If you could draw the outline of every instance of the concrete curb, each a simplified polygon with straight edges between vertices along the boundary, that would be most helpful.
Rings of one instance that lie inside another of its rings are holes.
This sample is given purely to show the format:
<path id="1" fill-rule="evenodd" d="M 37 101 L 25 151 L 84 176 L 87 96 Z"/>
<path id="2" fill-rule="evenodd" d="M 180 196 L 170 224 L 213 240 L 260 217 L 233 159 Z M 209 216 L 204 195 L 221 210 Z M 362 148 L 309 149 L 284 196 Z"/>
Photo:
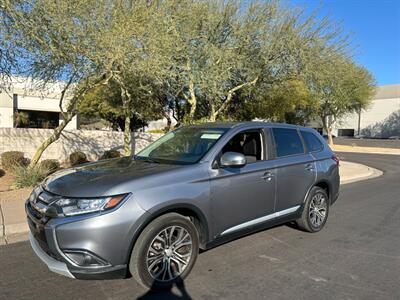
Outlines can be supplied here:
<path id="1" fill-rule="evenodd" d="M 346 166 L 346 171 L 347 173 L 344 177 L 341 173 L 341 185 L 352 183 L 369 179 L 381 176 L 383 172 L 377 169 L 364 165 L 345 161 L 341 161 L 341 167 Z M 7 224 L 3 219 L 4 215 L 2 210 L 0 216 L 1 221 L 0 238 L 4 239 L 7 245 L 7 240 L 13 239 L 13 235 L 24 234 L 29 231 L 29 225 L 25 222 L 21 223 Z M 4 210 L 4 206 L 2 209 Z"/>
<path id="2" fill-rule="evenodd" d="M 357 172 L 353 174 L 346 174 L 345 178 L 341 178 L 341 185 L 343 185 L 360 181 L 363 181 L 369 179 L 375 178 L 383 175 L 383 171 L 368 166 L 356 163 L 344 161 L 342 161 L 342 163 L 341 161 L 342 166 L 347 164 L 348 168 L 358 169 L 358 172 Z"/>
<path id="3" fill-rule="evenodd" d="M 357 149 L 346 149 L 336 148 L 338 149 L 333 148 L 334 150 L 334 152 L 339 152 L 354 153 L 371 154 L 391 155 L 400 155 L 400 152 L 380 151 L 369 150 Z"/>

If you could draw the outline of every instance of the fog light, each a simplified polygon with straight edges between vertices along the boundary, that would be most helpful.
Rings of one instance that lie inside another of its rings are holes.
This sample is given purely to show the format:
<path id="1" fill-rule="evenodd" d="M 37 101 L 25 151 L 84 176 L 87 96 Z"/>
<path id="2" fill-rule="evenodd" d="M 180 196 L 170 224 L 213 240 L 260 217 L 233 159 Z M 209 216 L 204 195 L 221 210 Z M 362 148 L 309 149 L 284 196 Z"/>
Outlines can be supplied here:
<path id="1" fill-rule="evenodd" d="M 86 267 L 93 266 L 104 266 L 109 265 L 105 261 L 98 257 L 88 252 L 84 251 L 64 251 L 65 255 L 73 262 L 77 265 Z"/>

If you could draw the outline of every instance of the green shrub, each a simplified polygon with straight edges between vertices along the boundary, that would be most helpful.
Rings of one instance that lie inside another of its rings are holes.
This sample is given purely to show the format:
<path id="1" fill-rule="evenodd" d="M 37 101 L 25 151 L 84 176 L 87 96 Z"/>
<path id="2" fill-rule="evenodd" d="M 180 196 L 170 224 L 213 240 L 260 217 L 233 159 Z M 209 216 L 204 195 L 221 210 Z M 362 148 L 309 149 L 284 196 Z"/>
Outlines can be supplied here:
<path id="1" fill-rule="evenodd" d="M 14 186 L 17 188 L 29 187 L 33 187 L 39 184 L 47 175 L 48 170 L 37 165 L 37 166 L 31 168 L 26 166 L 18 166 L 14 168 Z"/>
<path id="2" fill-rule="evenodd" d="M 163 129 L 149 129 L 151 130 L 147 130 L 146 133 L 162 134 L 163 134 L 167 132 Z"/>
<path id="3" fill-rule="evenodd" d="M 83 163 L 88 162 L 86 155 L 86 154 L 80 151 L 76 151 L 72 153 L 71 153 L 69 157 L 70 162 L 71 166 L 73 166 L 78 165 Z"/>
<path id="4" fill-rule="evenodd" d="M 101 160 L 114 158 L 118 158 L 122 156 L 121 155 L 119 151 L 115 150 L 107 150 L 109 151 L 105 151 L 101 157 L 98 159 Z"/>
<path id="5" fill-rule="evenodd" d="M 47 160 L 43 160 L 39 163 L 39 167 L 44 168 L 42 169 L 47 170 L 47 175 L 48 175 L 56 171 L 60 168 L 60 164 L 57 160 L 53 159 L 45 159 Z"/>
<path id="6" fill-rule="evenodd" d="M 15 167 L 20 166 L 26 165 L 27 161 L 27 160 L 24 156 L 24 152 L 14 151 L 9 151 L 1 154 L 1 161 L 3 169 L 8 170 L 13 170 Z"/>

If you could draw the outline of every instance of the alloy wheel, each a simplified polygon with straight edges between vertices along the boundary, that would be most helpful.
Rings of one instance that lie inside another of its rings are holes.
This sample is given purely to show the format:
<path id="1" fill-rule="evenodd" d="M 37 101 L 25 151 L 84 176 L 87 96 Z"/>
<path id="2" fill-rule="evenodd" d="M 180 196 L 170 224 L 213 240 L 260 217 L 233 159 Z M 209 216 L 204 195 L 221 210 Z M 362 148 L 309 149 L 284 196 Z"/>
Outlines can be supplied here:
<path id="1" fill-rule="evenodd" d="M 160 231 L 152 241 L 148 249 L 146 259 L 147 265 L 147 269 L 152 278 L 157 281 L 166 282 L 176 279 L 185 270 L 189 263 L 193 252 L 193 244 L 191 236 L 186 229 L 180 226 L 171 226 Z"/>
<path id="2" fill-rule="evenodd" d="M 325 197 L 322 193 L 318 193 L 313 196 L 313 197 L 310 202 L 309 211 L 309 218 L 311 223 L 314 228 L 319 228 L 324 222 L 326 218 L 327 210 L 327 202 Z"/>

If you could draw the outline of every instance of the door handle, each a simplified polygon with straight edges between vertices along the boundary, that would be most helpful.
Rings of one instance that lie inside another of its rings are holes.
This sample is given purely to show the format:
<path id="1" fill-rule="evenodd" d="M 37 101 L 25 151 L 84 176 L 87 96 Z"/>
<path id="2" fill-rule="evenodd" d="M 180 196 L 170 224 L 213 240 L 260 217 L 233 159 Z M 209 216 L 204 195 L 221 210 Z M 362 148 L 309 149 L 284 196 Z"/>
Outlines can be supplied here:
<path id="1" fill-rule="evenodd" d="M 273 180 L 272 179 L 275 175 L 270 172 L 266 172 L 261 178 L 269 182 L 269 181 Z"/>
<path id="2" fill-rule="evenodd" d="M 310 164 L 306 164 L 305 169 L 309 171 L 314 171 L 314 169 L 315 169 L 313 164 L 311 162 Z"/>

